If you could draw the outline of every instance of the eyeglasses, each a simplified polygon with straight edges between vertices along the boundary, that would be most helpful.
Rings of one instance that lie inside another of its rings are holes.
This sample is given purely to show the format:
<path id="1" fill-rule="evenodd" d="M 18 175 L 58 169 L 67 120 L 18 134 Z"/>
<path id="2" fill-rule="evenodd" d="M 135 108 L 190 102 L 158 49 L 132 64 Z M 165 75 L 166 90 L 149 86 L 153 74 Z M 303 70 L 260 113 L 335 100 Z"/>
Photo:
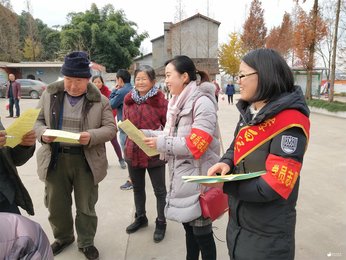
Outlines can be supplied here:
<path id="1" fill-rule="evenodd" d="M 257 74 L 257 72 L 251 72 L 253 73 L 244 74 L 240 74 L 234 77 L 235 82 L 236 81 L 240 81 L 242 78 L 255 74 Z"/>

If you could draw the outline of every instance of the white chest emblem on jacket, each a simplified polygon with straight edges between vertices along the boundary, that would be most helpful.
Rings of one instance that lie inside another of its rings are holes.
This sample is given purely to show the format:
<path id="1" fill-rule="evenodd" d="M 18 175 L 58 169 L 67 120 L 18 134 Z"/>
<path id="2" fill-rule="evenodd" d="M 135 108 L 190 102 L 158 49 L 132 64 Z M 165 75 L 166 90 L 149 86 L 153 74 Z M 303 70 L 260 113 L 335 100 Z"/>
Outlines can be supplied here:
<path id="1" fill-rule="evenodd" d="M 283 135 L 281 141 L 281 148 L 285 153 L 290 154 L 296 151 L 297 146 L 298 142 L 298 138 L 296 137 L 291 136 Z"/>

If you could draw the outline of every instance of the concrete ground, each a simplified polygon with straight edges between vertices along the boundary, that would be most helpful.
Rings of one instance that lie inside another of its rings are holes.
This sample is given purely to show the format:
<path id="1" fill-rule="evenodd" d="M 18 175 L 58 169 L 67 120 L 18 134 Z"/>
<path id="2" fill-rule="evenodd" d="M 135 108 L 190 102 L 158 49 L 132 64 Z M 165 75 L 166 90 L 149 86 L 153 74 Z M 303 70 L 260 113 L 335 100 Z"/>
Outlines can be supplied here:
<path id="1" fill-rule="evenodd" d="M 346 162 L 346 119 L 311 113 L 311 137 L 301 173 L 301 182 L 299 199 L 297 205 L 296 248 L 296 260 L 346 259 L 346 180 L 345 176 Z M 147 213 L 150 225 L 129 236 L 124 230 L 133 220 L 134 212 L 133 191 L 122 191 L 118 188 L 126 181 L 128 171 L 121 169 L 111 144 L 107 142 L 107 155 L 109 162 L 108 175 L 99 185 L 99 200 L 97 204 L 97 211 L 99 219 L 98 229 L 95 239 L 95 244 L 100 252 L 100 259 L 109 260 L 176 260 L 185 259 L 185 239 L 182 225 L 168 220 L 166 237 L 161 243 L 155 244 L 152 238 L 155 224 L 156 210 L 155 200 L 149 178 L 147 180 Z M 36 159 L 34 155 L 24 166 L 18 168 L 21 177 L 33 199 L 36 214 L 31 219 L 40 223 L 52 242 L 54 241 L 48 221 L 48 212 L 43 203 L 44 183 L 39 180 L 36 173 Z M 219 122 L 221 129 L 223 144 L 226 149 L 229 145 L 233 135 L 234 128 L 239 116 L 235 105 L 228 105 L 226 101 L 220 98 Z M 227 220 L 227 214 L 213 224 L 219 260 L 229 259 L 225 239 Z M 85 259 L 79 251 L 75 242 L 54 259 L 68 260 Z M 0 114 L 2 122 L 7 127 L 14 120 L 5 118 L 7 114 L 5 110 L 6 99 L 0 99 Z M 19 102 L 22 110 L 36 106 L 38 100 L 24 99 Z M 26 212 L 22 211 L 23 215 L 27 216 Z"/>

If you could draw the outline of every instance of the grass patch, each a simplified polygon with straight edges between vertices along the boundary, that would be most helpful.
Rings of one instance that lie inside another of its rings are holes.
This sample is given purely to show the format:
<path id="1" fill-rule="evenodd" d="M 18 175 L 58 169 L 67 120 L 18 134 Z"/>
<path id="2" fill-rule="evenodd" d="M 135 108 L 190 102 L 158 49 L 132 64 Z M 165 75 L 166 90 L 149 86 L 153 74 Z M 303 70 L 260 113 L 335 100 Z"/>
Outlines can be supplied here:
<path id="1" fill-rule="evenodd" d="M 324 100 L 318 99 L 315 99 L 311 100 L 307 100 L 307 102 L 308 106 L 325 109 L 326 110 L 332 112 L 345 112 L 346 110 L 346 103 L 337 101 L 329 102 Z"/>

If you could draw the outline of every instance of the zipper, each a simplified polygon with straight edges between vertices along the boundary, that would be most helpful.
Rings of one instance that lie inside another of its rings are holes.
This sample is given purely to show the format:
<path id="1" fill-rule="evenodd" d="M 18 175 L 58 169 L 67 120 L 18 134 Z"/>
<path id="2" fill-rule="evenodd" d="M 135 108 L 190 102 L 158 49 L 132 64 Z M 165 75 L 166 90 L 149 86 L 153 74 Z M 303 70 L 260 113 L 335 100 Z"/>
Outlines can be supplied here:
<path id="1" fill-rule="evenodd" d="M 172 198 L 173 185 L 174 173 L 176 158 L 177 157 L 173 156 L 172 167 L 172 172 L 170 181 L 169 198 Z M 173 138 L 177 136 L 177 127 L 175 127 L 174 130 L 173 134 Z M 170 204 L 170 200 L 168 200 L 167 203 L 167 208 L 169 208 Z"/>

